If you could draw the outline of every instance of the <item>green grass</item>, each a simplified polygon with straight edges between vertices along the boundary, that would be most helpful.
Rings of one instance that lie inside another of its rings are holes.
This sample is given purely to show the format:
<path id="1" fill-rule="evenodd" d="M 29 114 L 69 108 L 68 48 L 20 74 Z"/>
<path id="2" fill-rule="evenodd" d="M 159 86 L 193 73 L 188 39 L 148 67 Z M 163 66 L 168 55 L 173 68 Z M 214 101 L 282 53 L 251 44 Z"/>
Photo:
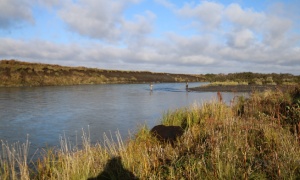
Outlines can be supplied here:
<path id="1" fill-rule="evenodd" d="M 52 150 L 47 149 L 41 159 L 31 169 L 27 164 L 28 144 L 15 147 L 2 142 L 2 151 L 0 157 L 0 179 L 86 179 L 92 177 L 100 177 L 102 172 L 113 179 L 130 179 L 134 176 L 141 179 L 300 179 L 300 160 L 299 131 L 298 127 L 300 116 L 300 87 L 286 92 L 276 91 L 266 91 L 262 93 L 252 93 L 249 98 L 235 98 L 235 103 L 228 105 L 221 101 L 216 99 L 189 107 L 167 112 L 162 117 L 162 124 L 182 126 L 185 130 L 184 135 L 178 139 L 174 146 L 160 143 L 150 135 L 148 127 L 142 126 L 138 128 L 138 132 L 134 134 L 126 141 L 122 141 L 120 134 L 116 133 L 115 140 L 105 134 L 101 143 L 91 144 L 88 135 L 83 132 L 82 140 L 83 148 L 72 146 L 65 139 L 61 139 L 61 148 Z"/>

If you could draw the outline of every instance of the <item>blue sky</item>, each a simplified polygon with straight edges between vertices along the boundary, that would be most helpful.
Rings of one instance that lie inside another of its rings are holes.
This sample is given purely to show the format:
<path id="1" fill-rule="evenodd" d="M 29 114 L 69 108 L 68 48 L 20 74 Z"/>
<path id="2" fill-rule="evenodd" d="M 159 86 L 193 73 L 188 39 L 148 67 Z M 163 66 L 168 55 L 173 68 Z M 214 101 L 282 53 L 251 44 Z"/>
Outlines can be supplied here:
<path id="1" fill-rule="evenodd" d="M 296 0 L 218 0 L 213 1 L 199 0 L 190 1 L 170 0 L 19 0 L 0 0 L 0 59 L 15 59 L 24 61 L 57 64 L 61 65 L 93 67 L 104 69 L 135 70 L 161 72 L 199 74 L 212 73 L 256 72 L 265 73 L 290 73 L 299 75 L 300 65 L 300 14 L 297 9 L 300 5 L 300 1 Z"/>

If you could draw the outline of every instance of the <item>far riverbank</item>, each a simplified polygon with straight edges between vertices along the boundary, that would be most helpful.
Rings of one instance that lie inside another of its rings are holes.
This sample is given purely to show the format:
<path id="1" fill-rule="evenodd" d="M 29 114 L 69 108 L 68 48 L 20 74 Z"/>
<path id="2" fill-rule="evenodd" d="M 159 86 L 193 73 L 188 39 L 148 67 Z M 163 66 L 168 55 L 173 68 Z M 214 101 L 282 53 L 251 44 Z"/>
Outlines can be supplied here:
<path id="1" fill-rule="evenodd" d="M 190 91 L 209 92 L 248 92 L 259 91 L 259 92 L 267 90 L 277 90 L 275 89 L 285 90 L 291 87 L 295 87 L 294 86 L 284 85 L 205 85 L 201 86 L 192 88 L 189 88 Z"/>

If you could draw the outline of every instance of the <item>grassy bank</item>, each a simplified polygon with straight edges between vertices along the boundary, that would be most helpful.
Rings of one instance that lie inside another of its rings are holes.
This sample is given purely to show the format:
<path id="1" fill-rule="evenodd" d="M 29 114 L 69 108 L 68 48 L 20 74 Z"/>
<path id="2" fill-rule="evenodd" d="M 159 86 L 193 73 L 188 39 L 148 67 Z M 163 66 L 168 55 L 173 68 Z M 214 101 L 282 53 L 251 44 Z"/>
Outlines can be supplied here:
<path id="1" fill-rule="evenodd" d="M 137 83 L 160 82 L 187 82 L 185 81 L 193 82 L 202 81 L 205 79 L 199 75 L 172 74 L 166 73 L 155 73 L 144 71 L 130 71 L 108 70 L 98 69 L 94 68 L 78 67 L 70 67 L 55 65 L 48 64 L 34 63 L 23 62 L 12 60 L 2 60 L 0 63 L 0 87 L 39 86 L 71 85 L 88 84 L 95 84 L 118 83 Z"/>
<path id="2" fill-rule="evenodd" d="M 261 92 L 269 90 L 280 90 L 284 91 L 297 86 L 293 85 L 204 85 L 202 86 L 191 88 L 189 88 L 190 91 L 207 92 L 249 92 L 256 91 Z"/>
<path id="3" fill-rule="evenodd" d="M 204 76 L 207 81 L 212 83 L 216 85 L 295 85 L 300 83 L 300 76 L 298 75 L 294 75 L 286 73 L 282 73 L 278 74 L 274 73 L 265 74 L 261 73 L 246 72 L 242 72 L 240 73 L 219 74 L 207 74 Z"/>
<path id="4" fill-rule="evenodd" d="M 212 82 L 206 85 L 207 86 L 233 86 L 242 85 L 246 85 L 250 84 L 248 82 L 244 82 L 230 81 L 225 81 L 223 82 L 219 81 L 215 81 L 217 82 Z"/>
<path id="5" fill-rule="evenodd" d="M 150 135 L 148 127 L 139 127 L 138 132 L 130 137 L 125 143 L 117 132 L 115 140 L 105 135 L 103 141 L 97 144 L 90 144 L 89 136 L 83 133 L 82 139 L 84 147 L 80 148 L 71 146 L 65 139 L 61 139 L 61 148 L 52 150 L 46 150 L 42 158 L 31 168 L 25 163 L 28 159 L 27 154 L 28 144 L 12 146 L 2 142 L 2 151 L 0 155 L 0 179 L 73 179 L 102 178 L 106 176 L 117 179 L 267 179 L 300 179 L 300 149 L 299 142 L 300 128 L 299 124 L 300 116 L 300 87 L 285 92 L 279 91 L 266 91 L 262 93 L 252 93 L 249 98 L 236 97 L 229 106 L 222 102 L 222 94 L 218 93 L 218 98 L 201 104 L 195 104 L 190 107 L 165 113 L 162 118 L 162 124 L 169 125 L 179 125 L 185 129 L 184 135 L 172 146 L 168 144 L 162 144 Z"/>
<path id="6" fill-rule="evenodd" d="M 285 90 L 296 87 L 299 83 L 297 82 L 292 82 L 286 83 L 288 82 L 283 82 L 280 84 L 275 83 L 270 81 L 270 83 L 261 83 L 261 81 L 255 83 L 251 83 L 244 81 L 233 81 L 227 80 L 225 81 L 221 81 L 211 82 L 207 84 L 199 86 L 199 87 L 190 88 L 189 90 L 193 91 L 208 92 L 246 92 L 259 91 L 274 90 L 278 89 L 283 90 Z"/>

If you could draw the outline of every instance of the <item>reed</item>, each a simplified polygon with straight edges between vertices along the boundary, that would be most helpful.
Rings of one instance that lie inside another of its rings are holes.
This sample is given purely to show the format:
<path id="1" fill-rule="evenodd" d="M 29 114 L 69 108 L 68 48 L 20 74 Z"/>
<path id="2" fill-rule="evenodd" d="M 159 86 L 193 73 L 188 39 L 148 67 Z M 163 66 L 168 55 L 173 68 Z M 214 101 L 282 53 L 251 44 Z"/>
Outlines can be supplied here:
<path id="1" fill-rule="evenodd" d="M 104 134 L 102 142 L 91 144 L 88 133 L 82 132 L 82 146 L 72 145 L 65 137 L 61 138 L 60 149 L 46 149 L 44 155 L 36 163 L 33 170 L 27 165 L 28 157 L 28 142 L 18 147 L 10 146 L 2 141 L 2 150 L 0 158 L 0 179 L 77 179 L 100 178 L 107 175 L 113 179 L 237 179 L 300 179 L 300 163 L 299 131 L 294 130 L 300 118 L 300 88 L 286 92 L 276 91 L 267 91 L 262 93 L 254 92 L 247 98 L 236 98 L 234 104 L 230 106 L 217 99 L 199 104 L 194 104 L 190 107 L 167 112 L 161 117 L 162 124 L 169 125 L 180 125 L 186 130 L 182 137 L 177 139 L 174 145 L 161 143 L 150 135 L 148 126 L 140 126 L 137 132 L 124 141 L 118 132 L 108 135 Z"/>
<path id="2" fill-rule="evenodd" d="M 1 151 L 2 151 L 0 155 L 0 177 L 4 179 L 25 179 L 23 180 L 29 179 L 29 172 L 28 159 L 29 146 L 30 144 L 27 137 L 27 142 L 23 143 L 18 142 L 11 145 L 8 144 L 8 143 L 1 140 Z"/>

